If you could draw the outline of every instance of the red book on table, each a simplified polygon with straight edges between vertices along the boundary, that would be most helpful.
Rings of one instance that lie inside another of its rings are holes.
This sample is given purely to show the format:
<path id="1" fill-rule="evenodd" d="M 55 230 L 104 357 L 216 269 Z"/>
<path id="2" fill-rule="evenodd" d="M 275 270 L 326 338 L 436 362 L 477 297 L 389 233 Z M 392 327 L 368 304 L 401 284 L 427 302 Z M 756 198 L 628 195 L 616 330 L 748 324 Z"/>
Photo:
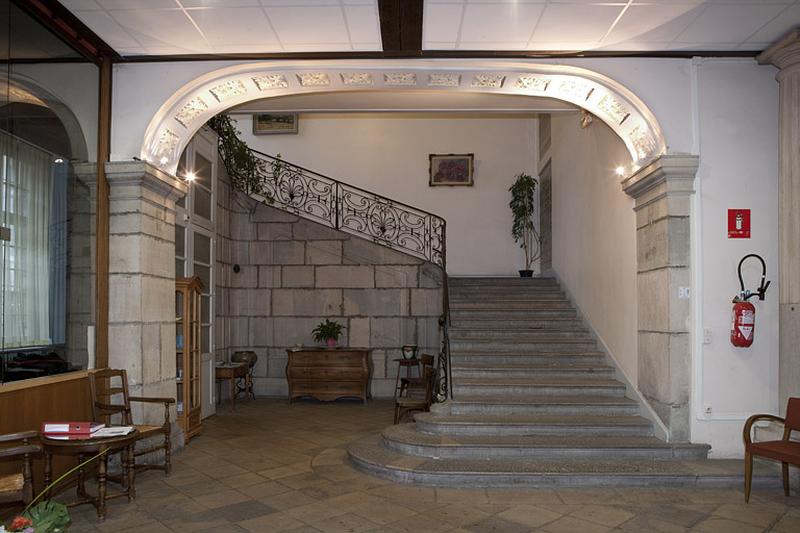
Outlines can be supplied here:
<path id="1" fill-rule="evenodd" d="M 98 430 L 104 427 L 105 424 L 93 422 L 83 421 L 81 422 L 43 422 L 41 426 L 41 433 L 49 435 L 85 436 L 89 436 Z"/>

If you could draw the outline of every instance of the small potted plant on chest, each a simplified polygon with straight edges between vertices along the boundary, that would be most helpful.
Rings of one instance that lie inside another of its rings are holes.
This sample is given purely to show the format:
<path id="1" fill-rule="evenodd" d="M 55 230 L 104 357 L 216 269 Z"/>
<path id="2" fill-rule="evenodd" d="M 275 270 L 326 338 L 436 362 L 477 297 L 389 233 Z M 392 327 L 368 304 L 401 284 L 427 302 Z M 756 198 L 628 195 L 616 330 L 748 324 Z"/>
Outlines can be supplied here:
<path id="1" fill-rule="evenodd" d="M 512 236 L 525 252 L 525 270 L 519 270 L 520 277 L 532 277 L 533 273 L 531 266 L 538 257 L 540 249 L 540 238 L 533 221 L 534 209 L 534 194 L 537 183 L 536 179 L 525 173 L 521 173 L 515 176 L 516 180 L 510 188 L 511 198 L 509 205 L 513 215 Z"/>
<path id="2" fill-rule="evenodd" d="M 312 331 L 313 338 L 315 342 L 324 342 L 327 347 L 336 347 L 344 326 L 334 321 L 326 319 L 316 326 Z"/>

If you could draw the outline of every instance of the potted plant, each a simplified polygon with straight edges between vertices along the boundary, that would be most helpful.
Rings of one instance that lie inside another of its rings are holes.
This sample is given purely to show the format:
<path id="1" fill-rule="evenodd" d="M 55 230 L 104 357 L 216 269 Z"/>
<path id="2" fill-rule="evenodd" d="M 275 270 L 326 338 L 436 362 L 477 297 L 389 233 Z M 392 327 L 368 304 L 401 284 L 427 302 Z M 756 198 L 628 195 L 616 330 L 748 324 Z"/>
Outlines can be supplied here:
<path id="1" fill-rule="evenodd" d="M 524 172 L 515 176 L 516 180 L 510 188 L 511 198 L 509 205 L 513 215 L 512 236 L 525 252 L 525 269 L 519 271 L 521 277 L 532 277 L 533 273 L 531 266 L 533 262 L 538 256 L 540 249 L 540 238 L 535 228 L 533 219 L 534 211 L 534 194 L 537 183 L 536 179 Z"/>
<path id="2" fill-rule="evenodd" d="M 315 342 L 324 342 L 329 347 L 335 347 L 344 327 L 340 324 L 334 321 L 326 319 L 316 326 L 312 331 L 313 338 Z"/>

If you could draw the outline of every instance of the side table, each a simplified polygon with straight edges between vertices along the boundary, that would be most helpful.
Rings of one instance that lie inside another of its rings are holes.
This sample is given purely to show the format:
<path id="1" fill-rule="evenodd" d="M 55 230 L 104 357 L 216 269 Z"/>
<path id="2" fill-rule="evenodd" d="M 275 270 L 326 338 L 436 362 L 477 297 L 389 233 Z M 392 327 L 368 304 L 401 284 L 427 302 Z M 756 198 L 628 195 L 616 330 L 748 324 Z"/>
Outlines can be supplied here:
<path id="1" fill-rule="evenodd" d="M 231 411 L 235 410 L 236 397 L 239 393 L 236 389 L 236 380 L 240 378 L 247 379 L 249 367 L 247 363 L 240 363 L 236 364 L 224 364 L 215 366 L 215 376 L 218 386 L 217 404 L 221 403 L 221 388 L 220 386 L 222 381 L 228 381 L 231 400 Z"/>
<path id="2" fill-rule="evenodd" d="M 398 363 L 397 371 L 394 394 L 394 398 L 397 398 L 401 387 L 401 383 L 400 379 L 401 369 L 405 367 L 405 376 L 408 380 L 412 378 L 411 373 L 412 368 L 416 368 L 417 378 L 421 378 L 420 371 L 420 359 L 416 358 L 407 359 L 403 358 L 401 359 L 394 359 L 393 361 Z"/>
<path id="3" fill-rule="evenodd" d="M 135 429 L 126 435 L 102 438 L 94 438 L 79 440 L 64 440 L 52 438 L 40 433 L 40 439 L 44 456 L 44 480 L 45 486 L 50 484 L 52 476 L 52 455 L 77 456 L 79 463 L 88 458 L 105 451 L 97 460 L 97 479 L 98 483 L 97 496 L 93 497 L 86 492 L 85 485 L 85 472 L 83 468 L 79 469 L 77 473 L 77 490 L 78 500 L 67 505 L 72 506 L 89 503 L 95 506 L 99 520 L 104 520 L 106 509 L 106 500 L 126 496 L 129 502 L 135 498 L 134 446 L 139 432 Z M 111 495 L 107 495 L 107 475 L 108 455 L 121 450 L 123 471 L 121 482 L 124 490 Z"/>

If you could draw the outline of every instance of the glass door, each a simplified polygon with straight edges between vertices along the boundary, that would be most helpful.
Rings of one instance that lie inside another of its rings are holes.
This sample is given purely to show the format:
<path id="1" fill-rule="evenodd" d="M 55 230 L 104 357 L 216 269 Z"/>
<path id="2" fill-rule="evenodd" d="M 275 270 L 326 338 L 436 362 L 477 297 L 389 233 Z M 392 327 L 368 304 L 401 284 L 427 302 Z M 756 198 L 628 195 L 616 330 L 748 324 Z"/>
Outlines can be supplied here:
<path id="1" fill-rule="evenodd" d="M 215 241 L 217 150 L 217 139 L 214 133 L 204 128 L 190 142 L 180 159 L 178 169 L 178 176 L 190 178 L 189 194 L 176 204 L 175 240 L 176 244 L 176 276 L 199 277 L 204 284 L 199 299 L 200 309 L 197 346 L 200 353 L 201 377 L 200 387 L 202 412 L 204 418 L 215 413 L 214 346 L 214 313 L 216 282 L 214 269 L 215 255 Z"/>

